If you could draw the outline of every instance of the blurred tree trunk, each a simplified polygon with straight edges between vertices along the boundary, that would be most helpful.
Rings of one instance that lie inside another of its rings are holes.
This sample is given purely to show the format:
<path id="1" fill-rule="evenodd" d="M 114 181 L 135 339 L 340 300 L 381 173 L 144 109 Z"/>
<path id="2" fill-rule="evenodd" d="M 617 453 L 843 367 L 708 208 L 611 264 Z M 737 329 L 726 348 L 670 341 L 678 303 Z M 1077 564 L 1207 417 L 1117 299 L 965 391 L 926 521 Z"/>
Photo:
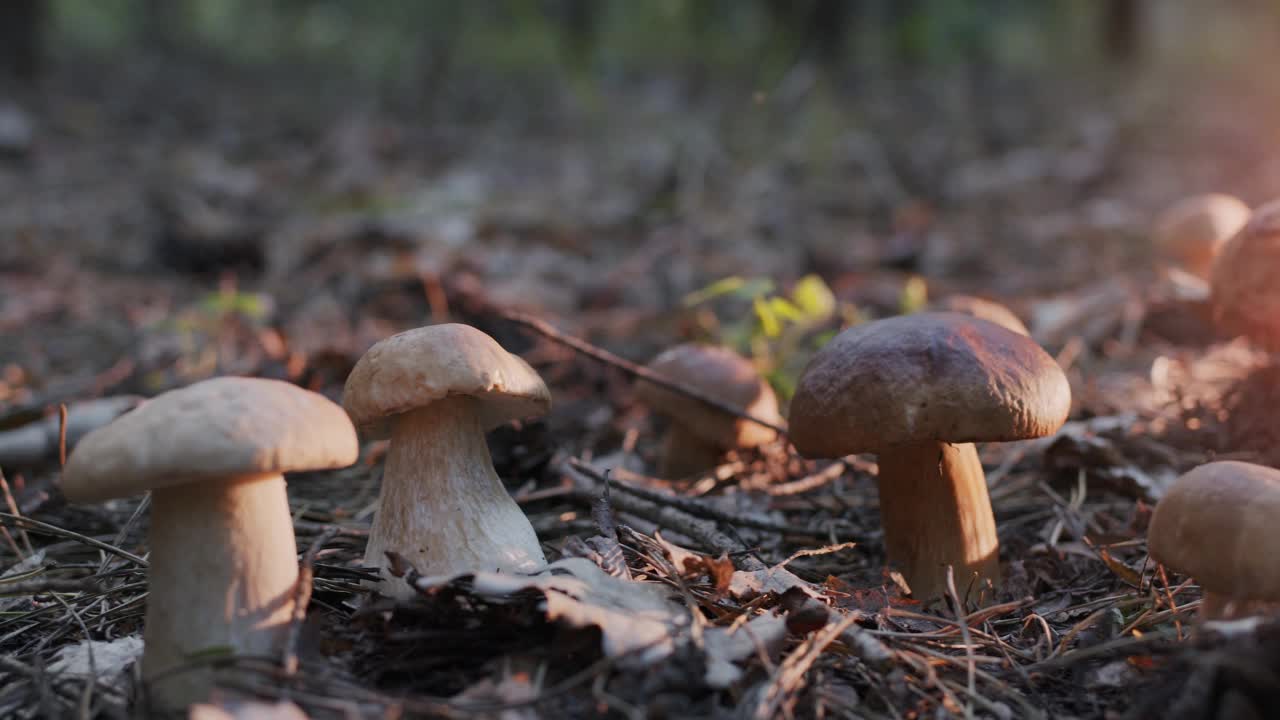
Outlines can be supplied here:
<path id="1" fill-rule="evenodd" d="M 0 4 L 0 80 L 7 80 L 25 86 L 34 85 L 39 76 L 43 47 L 42 41 L 45 11 L 44 2 L 40 0 L 2 0 Z"/>
<path id="2" fill-rule="evenodd" d="M 1141 20 L 1141 11 L 1139 0 L 1106 0 L 1106 4 L 1102 17 L 1102 34 L 1105 51 L 1108 59 L 1120 63 L 1129 63 L 1136 59 L 1140 49 L 1139 27 Z"/>
<path id="3" fill-rule="evenodd" d="M 555 25 L 559 28 L 565 57 L 575 70 L 580 71 L 588 67 L 596 49 L 601 15 L 606 6 L 598 0 L 550 0 L 546 3 L 545 11 Z"/>
<path id="4" fill-rule="evenodd" d="M 700 0 L 685 5 L 683 11 L 683 20 L 686 24 L 694 47 L 699 48 L 707 47 L 714 39 L 717 26 L 733 8 L 723 0 Z M 695 52 L 689 58 L 687 71 L 688 91 L 694 96 L 702 95 L 711 82 L 711 70 L 705 53 Z"/>
<path id="5" fill-rule="evenodd" d="M 420 6 L 410 3 L 402 6 L 402 12 L 411 12 L 405 18 L 405 22 L 415 22 L 420 28 L 415 52 L 414 71 L 408 75 L 415 82 L 410 92 L 416 109 L 427 122 L 434 117 L 450 79 L 464 30 L 474 6 L 464 3 L 424 4 Z M 411 13 L 419 13 L 416 18 Z"/>
<path id="6" fill-rule="evenodd" d="M 844 0 L 815 0 L 808 21 L 809 32 L 815 53 L 822 62 L 830 68 L 839 68 L 847 47 L 850 26 L 857 7 L 855 3 Z"/>
<path id="7" fill-rule="evenodd" d="M 858 9 L 858 4 L 849 0 L 764 0 L 768 15 L 773 24 L 780 29 L 786 41 L 795 48 L 797 57 L 812 56 L 826 69 L 831 70 L 839 68 L 848 46 L 848 37 Z"/>
<path id="8" fill-rule="evenodd" d="M 890 0 L 882 7 L 883 13 L 882 17 L 883 25 L 881 32 L 890 39 L 889 44 L 890 59 L 893 66 L 898 72 L 907 72 L 914 68 L 922 60 L 924 47 L 918 34 L 917 15 L 920 11 L 919 0 Z"/>
<path id="9" fill-rule="evenodd" d="M 179 36 L 181 4 L 178 0 L 142 0 L 140 25 L 142 39 L 148 51 L 167 54 L 179 47 Z"/>

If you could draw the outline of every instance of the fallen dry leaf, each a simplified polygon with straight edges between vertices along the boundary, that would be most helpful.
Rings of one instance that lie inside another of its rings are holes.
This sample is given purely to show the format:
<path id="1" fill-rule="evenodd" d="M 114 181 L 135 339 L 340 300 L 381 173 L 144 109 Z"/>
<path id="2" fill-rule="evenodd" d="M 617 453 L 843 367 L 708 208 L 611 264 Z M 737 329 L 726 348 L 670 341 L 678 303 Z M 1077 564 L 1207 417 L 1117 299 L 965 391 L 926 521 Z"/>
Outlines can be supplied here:
<path id="1" fill-rule="evenodd" d="M 415 578 L 414 585 L 422 592 L 454 584 L 464 578 L 471 578 L 471 593 L 493 600 L 529 590 L 539 590 L 544 596 L 547 619 L 577 628 L 596 627 L 601 630 L 604 653 L 626 667 L 644 667 L 664 659 L 675 650 L 677 637 L 689 623 L 688 611 L 670 599 L 667 589 L 661 585 L 625 580 L 611 576 L 587 559 L 574 557 L 551 563 L 543 572 L 533 575 L 519 575 L 488 572 L 462 573 L 454 575 Z"/>
<path id="2" fill-rule="evenodd" d="M 730 593 L 735 599 L 746 600 L 768 593 L 780 595 L 795 587 L 815 598 L 823 596 L 820 588 L 800 578 L 780 565 L 771 568 L 755 571 L 737 571 L 733 573 L 729 586 Z"/>
<path id="3" fill-rule="evenodd" d="M 110 641 L 100 641 L 90 640 L 61 648 L 47 668 L 50 673 L 86 676 L 94 675 L 101 683 L 109 685 L 117 683 L 123 678 L 126 669 L 141 656 L 144 645 L 142 636 L 133 635 Z"/>
<path id="4" fill-rule="evenodd" d="M 795 587 L 813 597 L 818 598 L 822 596 L 821 589 L 795 575 L 784 567 L 794 556 L 774 567 L 751 571 L 732 571 L 732 564 L 727 557 L 715 558 L 688 550 L 665 540 L 655 533 L 655 538 L 663 548 L 675 567 L 685 575 L 698 574 L 704 572 L 711 576 L 718 590 L 723 591 L 727 589 L 731 596 L 739 600 L 747 600 L 768 593 L 781 595 Z"/>
<path id="5" fill-rule="evenodd" d="M 1139 449 L 1126 447 L 1123 441 L 1136 419 L 1132 414 L 1068 423 L 1053 436 L 1045 452 L 1045 465 L 1054 470 L 1075 469 L 1087 471 L 1091 477 L 1105 482 L 1116 490 L 1125 492 L 1136 498 L 1151 502 L 1158 501 L 1178 476 L 1176 468 L 1151 463 L 1151 470 L 1143 469 L 1132 456 L 1138 454 Z"/>
<path id="6" fill-rule="evenodd" d="M 664 550 L 673 564 L 683 577 L 693 577 L 704 573 L 710 577 L 717 592 L 723 593 L 732 588 L 732 578 L 736 573 L 732 561 L 725 555 L 715 558 L 690 551 L 664 539 L 659 532 L 655 532 L 654 538 Z"/>
<path id="7" fill-rule="evenodd" d="M 705 631 L 703 639 L 707 665 L 705 680 L 710 687 L 718 689 L 728 688 L 742 678 L 743 670 L 736 664 L 758 654 L 776 658 L 787 636 L 787 625 L 784 618 L 770 614 L 763 614 L 739 626 L 728 628 L 710 628 Z"/>

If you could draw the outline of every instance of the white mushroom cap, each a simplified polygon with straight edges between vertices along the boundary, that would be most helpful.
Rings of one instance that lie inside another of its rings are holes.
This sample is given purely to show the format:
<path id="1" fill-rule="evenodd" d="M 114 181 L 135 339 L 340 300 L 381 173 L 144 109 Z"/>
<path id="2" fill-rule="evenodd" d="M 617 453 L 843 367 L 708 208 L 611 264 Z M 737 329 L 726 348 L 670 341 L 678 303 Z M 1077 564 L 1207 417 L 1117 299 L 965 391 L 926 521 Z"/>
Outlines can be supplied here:
<path id="1" fill-rule="evenodd" d="M 403 332 L 378 342 L 361 357 L 349 376 L 344 389 L 343 405 L 355 424 L 370 437 L 385 437 L 391 432 L 387 417 L 422 408 L 449 396 L 469 396 L 480 400 L 482 423 L 488 430 L 511 420 L 542 415 L 550 408 L 550 392 L 541 378 L 523 359 L 506 351 L 489 335 L 471 326 L 451 323 L 428 326 Z"/>
<path id="2" fill-rule="evenodd" d="M 85 437 L 74 450 L 63 473 L 63 492 L 72 502 L 94 502 L 192 482 L 225 480 L 229 477 L 344 467 L 358 459 L 358 443 L 351 423 L 338 405 L 318 394 L 283 381 L 255 378 L 219 377 L 162 394 Z"/>

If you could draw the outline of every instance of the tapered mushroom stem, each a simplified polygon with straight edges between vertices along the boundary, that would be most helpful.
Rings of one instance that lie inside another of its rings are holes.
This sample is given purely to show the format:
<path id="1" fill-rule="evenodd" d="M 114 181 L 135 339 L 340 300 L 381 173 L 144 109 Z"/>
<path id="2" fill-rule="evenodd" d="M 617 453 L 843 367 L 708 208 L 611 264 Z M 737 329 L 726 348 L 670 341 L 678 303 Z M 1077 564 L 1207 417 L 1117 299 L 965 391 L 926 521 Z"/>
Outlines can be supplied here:
<path id="1" fill-rule="evenodd" d="M 430 406 L 395 416 L 385 468 L 379 510 L 373 524 L 364 561 L 370 566 L 384 566 L 386 549 L 400 553 L 422 573 L 434 575 L 476 570 L 524 572 L 533 571 L 547 564 L 532 525 L 505 489 L 493 468 L 481 419 L 481 402 L 468 397 L 456 396 L 434 402 Z M 386 577 L 379 588 L 384 595 L 404 599 L 414 594 L 402 580 Z"/>
<path id="2" fill-rule="evenodd" d="M 963 600 L 968 587 L 971 599 L 975 598 L 984 580 L 999 581 L 998 539 L 983 470 L 973 443 L 951 444 L 930 441 L 896 447 L 879 454 L 879 492 L 887 555 L 902 573 L 916 599 L 927 600 L 946 594 L 946 565 L 953 565 L 956 588 Z"/>
<path id="3" fill-rule="evenodd" d="M 1203 591 L 1198 617 L 1203 621 L 1229 619 L 1228 608 L 1231 603 L 1230 598 L 1226 595 L 1209 591 Z"/>
<path id="4" fill-rule="evenodd" d="M 278 650 L 291 613 L 298 570 L 298 561 L 284 478 L 279 474 L 262 474 L 219 482 L 191 483 L 153 490 L 150 534 L 149 585 L 145 632 L 144 674 L 151 682 L 151 701 L 164 708 L 179 708 L 207 698 L 214 674 L 210 666 L 185 668 L 192 655 L 206 651 L 230 652 L 239 655 L 272 655 Z"/>
<path id="5" fill-rule="evenodd" d="M 687 477 L 714 467 L 718 464 L 724 453 L 722 449 L 701 439 L 687 428 L 679 425 L 672 425 L 666 432 L 663 444 L 659 472 L 662 478 L 674 479 Z"/>

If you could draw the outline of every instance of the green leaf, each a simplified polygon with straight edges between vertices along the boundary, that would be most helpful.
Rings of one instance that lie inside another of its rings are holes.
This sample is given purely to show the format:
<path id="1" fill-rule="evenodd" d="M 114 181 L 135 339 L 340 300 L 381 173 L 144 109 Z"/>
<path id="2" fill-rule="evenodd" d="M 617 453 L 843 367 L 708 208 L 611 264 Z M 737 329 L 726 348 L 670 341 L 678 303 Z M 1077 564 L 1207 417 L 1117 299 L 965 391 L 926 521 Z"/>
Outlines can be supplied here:
<path id="1" fill-rule="evenodd" d="M 813 347 L 819 349 L 831 341 L 839 332 L 835 330 L 829 330 L 814 335 L 811 342 Z"/>
<path id="2" fill-rule="evenodd" d="M 806 318 L 804 312 L 790 301 L 785 298 L 778 296 L 770 297 L 768 302 L 771 309 L 778 318 L 794 322 L 803 322 Z"/>
<path id="3" fill-rule="evenodd" d="M 237 292 L 227 293 L 219 291 L 207 294 L 200 302 L 200 307 L 207 313 L 219 315 L 234 312 L 255 320 L 263 319 L 267 312 L 267 307 L 263 297 L 256 293 L 247 293 Z"/>
<path id="4" fill-rule="evenodd" d="M 682 304 L 686 307 L 692 307 L 720 297 L 730 295 L 743 298 L 757 298 L 771 291 L 774 286 L 772 281 L 767 278 L 754 278 L 748 279 L 737 276 L 729 276 L 716 281 L 704 287 L 685 296 L 682 300 Z"/>
<path id="5" fill-rule="evenodd" d="M 760 298 L 754 298 L 753 303 L 754 311 L 759 321 L 761 331 L 766 337 L 775 338 L 781 334 L 781 321 L 770 303 Z"/>
<path id="6" fill-rule="evenodd" d="M 909 314 L 919 311 L 924 307 L 928 300 L 928 289 L 926 281 L 920 276 L 912 275 L 903 286 L 900 297 L 900 314 Z"/>
<path id="7" fill-rule="evenodd" d="M 725 327 L 722 332 L 720 339 L 721 343 L 730 347 L 743 354 L 750 354 L 752 350 L 751 346 L 754 333 L 753 327 L 748 322 Z"/>
<path id="8" fill-rule="evenodd" d="M 710 300 L 736 291 L 746 284 L 746 280 L 738 276 L 729 276 L 716 281 L 698 290 L 688 294 L 683 298 L 682 303 L 685 307 L 691 307 L 701 304 Z"/>
<path id="9" fill-rule="evenodd" d="M 836 298 L 825 282 L 817 275 L 811 274 L 803 277 L 797 282 L 791 293 L 791 299 L 803 312 L 808 319 L 819 321 L 829 318 L 834 312 L 836 305 Z"/>
<path id="10" fill-rule="evenodd" d="M 793 373 L 787 372 L 785 369 L 779 368 L 765 374 L 765 378 L 774 389 L 777 395 L 782 399 L 788 399 L 794 395 L 797 383 L 797 379 Z"/>
<path id="11" fill-rule="evenodd" d="M 262 301 L 262 296 L 256 293 L 244 292 L 239 292 L 232 298 L 232 307 L 238 313 L 254 320 L 260 320 L 266 316 L 266 302 Z"/>

